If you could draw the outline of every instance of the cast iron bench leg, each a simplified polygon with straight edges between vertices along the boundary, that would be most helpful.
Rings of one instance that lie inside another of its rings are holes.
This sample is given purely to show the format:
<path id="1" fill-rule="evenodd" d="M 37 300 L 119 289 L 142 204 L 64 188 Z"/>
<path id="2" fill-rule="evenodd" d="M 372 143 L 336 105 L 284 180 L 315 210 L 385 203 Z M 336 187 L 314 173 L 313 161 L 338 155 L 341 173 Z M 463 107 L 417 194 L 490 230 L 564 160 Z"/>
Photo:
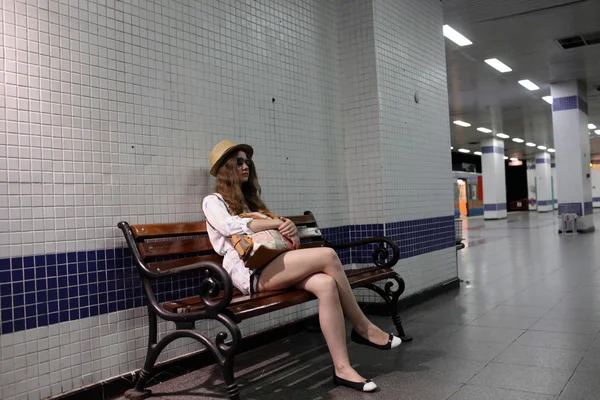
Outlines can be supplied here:
<path id="1" fill-rule="evenodd" d="M 147 354 L 144 366 L 140 372 L 134 389 L 126 390 L 125 397 L 129 400 L 140 400 L 151 396 L 152 392 L 148 389 L 144 389 L 146 385 L 151 378 L 154 365 L 158 356 L 156 347 L 157 341 L 157 320 L 156 315 L 150 307 L 148 307 L 149 321 L 149 334 Z"/>
<path id="2" fill-rule="evenodd" d="M 398 286 L 397 290 L 392 290 L 393 283 L 388 281 L 385 285 L 385 290 L 374 284 L 367 285 L 365 287 L 374 291 L 380 295 L 385 301 L 387 303 L 392 321 L 397 330 L 398 335 L 402 340 L 404 342 L 409 342 L 413 340 L 412 336 L 406 335 L 402 323 L 401 319 L 398 315 L 400 311 L 398 305 L 399 298 L 405 289 L 405 281 L 397 274 L 393 278 L 396 282 Z"/>

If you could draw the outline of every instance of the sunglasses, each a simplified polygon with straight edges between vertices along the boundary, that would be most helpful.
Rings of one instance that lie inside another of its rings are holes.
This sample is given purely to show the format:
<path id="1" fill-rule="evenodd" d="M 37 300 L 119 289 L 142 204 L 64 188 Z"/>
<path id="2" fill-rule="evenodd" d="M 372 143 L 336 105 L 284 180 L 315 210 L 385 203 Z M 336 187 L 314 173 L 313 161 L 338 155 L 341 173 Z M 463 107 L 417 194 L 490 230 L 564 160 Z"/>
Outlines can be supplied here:
<path id="1" fill-rule="evenodd" d="M 251 167 L 253 163 L 254 162 L 250 159 L 245 159 L 241 157 L 238 157 L 237 160 L 237 166 L 240 167 L 245 163 L 248 167 Z"/>

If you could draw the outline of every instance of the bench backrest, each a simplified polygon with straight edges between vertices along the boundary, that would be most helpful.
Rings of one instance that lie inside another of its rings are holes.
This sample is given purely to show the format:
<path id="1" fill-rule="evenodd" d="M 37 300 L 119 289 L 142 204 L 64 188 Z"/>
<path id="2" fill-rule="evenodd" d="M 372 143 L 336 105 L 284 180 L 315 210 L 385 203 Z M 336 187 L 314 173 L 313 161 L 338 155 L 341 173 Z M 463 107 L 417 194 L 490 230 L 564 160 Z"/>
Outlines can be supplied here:
<path id="1" fill-rule="evenodd" d="M 193 222 L 131 225 L 131 231 L 135 240 L 136 248 L 130 251 L 139 252 L 140 257 L 153 273 L 165 273 L 177 269 L 186 268 L 195 263 L 206 261 L 212 261 L 220 264 L 223 258 L 215 253 L 209 240 L 205 221 Z M 313 214 L 307 211 L 305 215 L 288 217 L 298 226 L 298 235 L 303 241 L 302 248 L 319 247 L 325 244 Z"/>

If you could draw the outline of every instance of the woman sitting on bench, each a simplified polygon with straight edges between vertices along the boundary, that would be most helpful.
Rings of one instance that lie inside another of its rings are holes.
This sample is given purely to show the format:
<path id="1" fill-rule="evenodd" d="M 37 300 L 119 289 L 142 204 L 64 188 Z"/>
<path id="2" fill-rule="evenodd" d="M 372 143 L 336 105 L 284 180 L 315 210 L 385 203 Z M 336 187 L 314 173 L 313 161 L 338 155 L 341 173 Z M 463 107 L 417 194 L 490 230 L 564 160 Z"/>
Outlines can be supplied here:
<path id="1" fill-rule="evenodd" d="M 205 197 L 202 204 L 211 243 L 217 253 L 224 256 L 223 265 L 231 277 L 235 287 L 246 294 L 284 289 L 294 287 L 313 293 L 319 299 L 319 317 L 320 325 L 333 360 L 334 370 L 334 382 L 360 391 L 369 392 L 376 390 L 376 384 L 360 375 L 351 366 L 347 350 L 344 318 L 345 314 L 353 325 L 351 338 L 354 342 L 385 350 L 397 347 L 401 342 L 400 338 L 384 332 L 367 319 L 357 303 L 341 262 L 333 249 L 326 247 L 298 249 L 300 244 L 295 224 L 288 219 L 257 219 L 241 217 L 240 214 L 267 209 L 260 197 L 260 188 L 252 158 L 254 148 L 245 144 L 238 145 L 226 139 L 216 145 L 210 153 L 211 175 L 216 176 L 216 193 Z M 267 264 L 253 271 L 247 268 L 230 241 L 232 235 L 254 233 L 273 229 L 278 230 L 282 236 L 293 243 L 294 250 L 283 253 Z"/>

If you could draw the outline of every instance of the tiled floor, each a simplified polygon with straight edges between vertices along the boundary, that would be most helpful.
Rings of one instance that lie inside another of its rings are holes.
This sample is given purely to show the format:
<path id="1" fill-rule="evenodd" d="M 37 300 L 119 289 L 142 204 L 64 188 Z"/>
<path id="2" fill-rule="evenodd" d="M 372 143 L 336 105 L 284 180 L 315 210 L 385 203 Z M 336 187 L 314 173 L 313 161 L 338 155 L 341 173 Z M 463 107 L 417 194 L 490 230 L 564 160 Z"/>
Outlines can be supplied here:
<path id="1" fill-rule="evenodd" d="M 349 343 L 351 359 L 358 371 L 374 380 L 381 389 L 373 394 L 364 394 L 334 386 L 331 380 L 332 367 L 321 333 L 303 333 L 241 355 L 236 358 L 236 372 L 243 399 L 321 399 L 487 400 L 600 399 L 600 245 L 599 233 L 573 236 L 558 236 L 555 214 L 516 213 L 503 221 L 471 221 L 464 224 L 467 247 L 459 252 L 459 276 L 463 280 L 460 290 L 446 294 L 404 312 L 405 328 L 416 340 L 386 353 Z M 226 398 L 218 368 L 210 367 L 155 385 L 153 390 L 157 398 L 168 399 Z M 379 325 L 391 331 L 388 318 L 372 317 Z M 600 217 L 595 222 L 600 228 Z"/>

